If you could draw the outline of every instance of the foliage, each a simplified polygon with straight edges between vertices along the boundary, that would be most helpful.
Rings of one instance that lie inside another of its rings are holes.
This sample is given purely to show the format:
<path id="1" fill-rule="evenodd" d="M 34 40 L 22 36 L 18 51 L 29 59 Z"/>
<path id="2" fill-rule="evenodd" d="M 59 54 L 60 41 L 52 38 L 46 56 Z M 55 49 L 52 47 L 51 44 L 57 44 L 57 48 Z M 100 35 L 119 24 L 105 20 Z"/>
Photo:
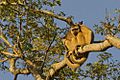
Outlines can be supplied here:
<path id="1" fill-rule="evenodd" d="M 101 53 L 97 56 L 98 60 L 99 61 L 95 61 L 92 63 L 87 63 L 85 67 L 85 69 L 81 69 L 80 67 L 77 71 L 78 72 L 71 72 L 71 70 L 67 68 L 65 69 L 64 67 L 63 71 L 62 69 L 59 75 L 59 79 L 57 76 L 57 79 L 64 80 L 74 80 L 72 79 L 79 80 L 89 80 L 87 79 L 92 80 L 119 80 L 120 76 L 119 77 L 120 71 L 120 62 L 118 60 L 114 60 L 112 54 L 111 54 L 107 52 L 102 52 L 104 53 Z M 64 77 L 65 76 L 67 77 Z"/>
<path id="2" fill-rule="evenodd" d="M 97 58 L 98 58 L 98 61 L 96 61 L 92 63 L 88 63 L 86 66 L 86 70 L 80 70 L 79 73 L 83 75 L 80 76 L 84 78 L 81 79 L 85 80 L 83 79 L 88 79 L 89 78 L 91 80 L 111 80 L 109 79 L 114 80 L 119 80 L 120 75 L 119 77 L 120 71 L 120 64 L 118 60 L 114 60 L 112 56 L 113 55 L 107 52 L 105 52 L 100 54 L 99 54 Z"/>
<path id="3" fill-rule="evenodd" d="M 7 3 L 5 4 L 1 4 L 0 9 L 0 26 L 2 29 L 3 34 L 9 42 L 13 45 L 17 44 L 16 45 L 17 49 L 21 48 L 21 50 L 25 57 L 26 58 L 37 64 L 39 63 L 39 68 L 43 65 L 41 65 L 44 61 L 46 66 L 52 64 L 50 63 L 58 60 L 53 60 L 53 57 L 56 57 L 59 61 L 59 57 L 63 55 L 64 49 L 61 40 L 61 33 L 62 35 L 65 31 L 65 29 L 58 27 L 57 26 L 54 20 L 54 18 L 43 14 L 34 14 L 34 13 L 30 11 L 30 9 L 34 9 L 38 10 L 43 9 L 47 9 L 48 6 L 50 10 L 50 11 L 54 12 L 53 7 L 62 5 L 60 0 L 26 0 L 26 2 L 24 2 L 21 4 L 19 3 L 13 4 L 13 2 Z M 0 50 L 3 51 L 8 51 L 12 52 L 12 50 L 8 47 L 7 46 L 1 38 L 0 43 Z M 0 55 L 0 59 L 3 59 L 4 55 Z M 22 66 L 26 67 L 26 65 L 19 64 Z M 20 46 L 16 43 L 20 42 Z M 45 59 L 46 55 L 48 57 Z M 4 69 L 3 67 L 0 68 Z M 2 63 L 1 66 L 3 65 L 4 66 Z M 8 57 L 10 56 L 5 56 Z M 61 12 L 60 13 L 61 15 Z"/>
<path id="4" fill-rule="evenodd" d="M 100 22 L 100 25 L 95 24 L 94 27 L 95 30 L 97 34 L 105 35 L 108 34 L 115 35 L 119 34 L 120 30 L 120 14 L 119 9 L 116 9 L 114 13 L 116 14 L 111 14 L 111 15 L 110 17 L 110 13 L 107 12 L 106 15 L 105 20 Z"/>

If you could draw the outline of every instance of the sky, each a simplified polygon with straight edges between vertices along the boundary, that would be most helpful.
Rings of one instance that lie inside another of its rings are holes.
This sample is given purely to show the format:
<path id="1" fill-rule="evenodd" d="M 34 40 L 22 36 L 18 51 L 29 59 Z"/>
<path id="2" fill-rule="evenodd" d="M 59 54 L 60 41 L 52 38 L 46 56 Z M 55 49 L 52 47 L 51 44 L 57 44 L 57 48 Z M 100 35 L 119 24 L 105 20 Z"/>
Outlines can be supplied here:
<path id="1" fill-rule="evenodd" d="M 62 0 L 62 4 L 61 7 L 56 7 L 55 10 L 57 12 L 62 11 L 66 13 L 68 17 L 69 16 L 72 16 L 70 15 L 74 16 L 74 20 L 75 22 L 84 21 L 84 25 L 85 24 L 94 31 L 93 29 L 93 25 L 95 24 L 99 24 L 99 22 L 104 20 L 105 15 L 106 11 L 105 12 L 106 8 L 108 12 L 113 13 L 115 12 L 113 11 L 117 8 L 118 9 L 120 9 L 120 0 Z M 0 72 L 0 80 L 13 80 L 13 74 L 12 76 L 9 72 L 5 73 L 7 72 L 2 73 L 4 72 Z M 120 50 L 119 50 L 115 48 L 112 48 L 108 50 L 107 51 L 111 52 L 114 58 L 120 61 Z M 90 54 L 86 63 L 96 61 L 96 57 L 98 53 L 90 53 Z M 25 76 L 19 75 L 18 78 L 18 80 L 34 80 L 34 79 L 31 75 L 27 76 Z M 98 40 L 104 39 L 104 37 L 100 37 L 99 35 L 95 35 L 95 39 Z M 81 67 L 84 68 L 84 65 Z"/>

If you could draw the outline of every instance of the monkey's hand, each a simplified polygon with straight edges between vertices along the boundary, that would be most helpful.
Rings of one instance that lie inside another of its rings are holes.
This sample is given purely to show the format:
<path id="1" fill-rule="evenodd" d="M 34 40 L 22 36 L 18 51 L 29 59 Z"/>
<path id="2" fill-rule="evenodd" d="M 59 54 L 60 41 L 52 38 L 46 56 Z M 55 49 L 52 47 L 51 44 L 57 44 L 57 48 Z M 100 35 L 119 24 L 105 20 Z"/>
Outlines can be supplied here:
<path id="1" fill-rule="evenodd" d="M 84 63 L 87 59 L 87 57 L 86 56 L 80 57 L 82 58 L 77 59 L 73 54 L 68 57 L 67 58 L 67 54 L 65 54 L 64 59 L 68 67 L 72 69 L 74 71 Z"/>
<path id="2" fill-rule="evenodd" d="M 69 55 L 71 55 L 75 52 L 73 51 L 67 51 L 66 56 L 67 58 L 71 56 Z"/>
<path id="3" fill-rule="evenodd" d="M 84 45 L 80 46 L 82 45 L 77 45 L 75 49 L 73 55 L 74 53 L 74 56 L 78 57 L 81 53 L 79 52 L 83 50 Z M 79 50 L 79 51 L 78 52 L 78 50 Z"/>
<path id="4" fill-rule="evenodd" d="M 80 66 L 80 64 L 76 64 L 71 62 L 70 58 L 67 57 L 67 54 L 65 54 L 64 57 L 65 63 L 66 61 L 67 66 L 73 70 L 74 70 Z M 69 55 L 69 57 L 70 57 L 70 56 Z"/>

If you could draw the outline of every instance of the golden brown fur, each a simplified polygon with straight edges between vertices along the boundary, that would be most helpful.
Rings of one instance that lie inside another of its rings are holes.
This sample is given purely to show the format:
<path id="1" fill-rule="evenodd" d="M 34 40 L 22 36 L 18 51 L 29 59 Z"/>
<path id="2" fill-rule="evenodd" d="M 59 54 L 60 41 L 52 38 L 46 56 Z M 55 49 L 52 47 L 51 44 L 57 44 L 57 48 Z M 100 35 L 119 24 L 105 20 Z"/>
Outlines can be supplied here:
<path id="1" fill-rule="evenodd" d="M 86 25 L 82 24 L 76 24 L 72 26 L 71 27 L 70 29 L 63 40 L 63 44 L 64 43 L 66 47 L 68 52 L 67 53 L 69 54 L 66 54 L 65 59 L 66 59 L 66 63 L 70 68 L 75 69 L 82 65 L 87 59 L 88 55 L 88 53 L 82 54 L 78 54 L 78 51 L 77 53 L 77 57 L 76 54 L 75 56 L 76 52 L 74 52 L 78 46 L 80 47 L 84 47 L 82 46 L 89 44 L 93 41 L 94 36 L 93 35 L 92 29 L 91 31 Z"/>

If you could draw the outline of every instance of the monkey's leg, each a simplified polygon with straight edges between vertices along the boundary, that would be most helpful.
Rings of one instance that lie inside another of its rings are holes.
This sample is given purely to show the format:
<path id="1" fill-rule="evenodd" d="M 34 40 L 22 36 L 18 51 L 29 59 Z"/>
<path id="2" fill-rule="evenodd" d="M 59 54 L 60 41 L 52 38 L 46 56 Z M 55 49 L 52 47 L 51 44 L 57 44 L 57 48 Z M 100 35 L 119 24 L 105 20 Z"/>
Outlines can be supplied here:
<path id="1" fill-rule="evenodd" d="M 79 59 L 76 59 L 80 56 L 76 56 L 75 57 L 74 52 L 70 51 L 68 53 L 67 51 L 66 57 L 70 60 L 68 61 L 72 61 L 70 62 L 76 64 L 81 64 L 85 62 L 87 59 L 87 57 L 83 55 L 82 54 L 83 57 Z"/>
<path id="2" fill-rule="evenodd" d="M 72 54 L 71 56 L 70 54 L 70 60 L 75 64 L 79 64 L 80 66 L 87 60 L 87 56 L 86 58 L 85 56 L 79 59 L 75 59 L 77 58 Z"/>
<path id="3" fill-rule="evenodd" d="M 75 64 L 70 61 L 66 56 L 66 53 L 64 57 L 64 58 L 66 62 L 67 65 L 74 70 L 80 66 L 80 64 Z"/>

